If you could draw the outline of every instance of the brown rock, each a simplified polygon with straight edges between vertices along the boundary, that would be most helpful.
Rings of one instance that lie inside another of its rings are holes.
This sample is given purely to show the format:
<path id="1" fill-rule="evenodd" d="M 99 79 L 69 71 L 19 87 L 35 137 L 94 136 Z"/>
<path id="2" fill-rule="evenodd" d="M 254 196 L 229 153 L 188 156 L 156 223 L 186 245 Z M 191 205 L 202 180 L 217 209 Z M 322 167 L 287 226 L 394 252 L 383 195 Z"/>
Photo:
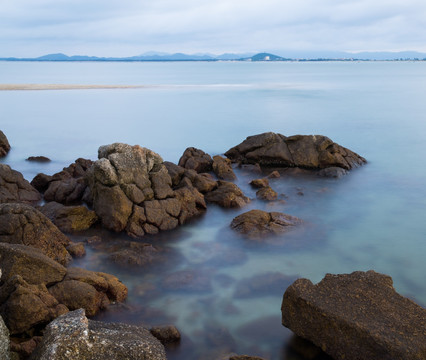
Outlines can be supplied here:
<path id="1" fill-rule="evenodd" d="M 280 178 L 281 176 L 279 172 L 275 170 L 276 171 L 272 171 L 268 176 L 268 178 Z"/>
<path id="2" fill-rule="evenodd" d="M 308 279 L 300 279 L 294 282 L 285 292 L 282 305 L 282 321 L 284 326 L 288 327 L 298 335 L 311 341 L 337 360 L 343 359 L 347 360 L 364 359 L 374 360 L 393 359 L 426 359 L 426 310 L 395 292 L 390 277 L 373 271 L 363 272 L 358 271 L 351 274 L 335 275 L 327 274 L 321 282 L 314 286 Z"/>
<path id="3" fill-rule="evenodd" d="M 71 259 L 71 255 L 67 252 L 66 247 L 70 242 L 68 238 L 63 234 L 59 230 L 51 221 L 40 212 L 31 206 L 24 204 L 10 204 L 0 204 L 0 242 L 15 244 L 21 244 L 35 247 L 41 250 L 44 254 L 63 265 L 66 265 Z"/>
<path id="4" fill-rule="evenodd" d="M 267 212 L 259 210 L 252 210 L 235 217 L 231 223 L 231 228 L 248 238 L 253 239 L 257 239 L 259 240 L 269 235 L 274 235 L 284 233 L 292 229 L 301 223 L 302 221 L 296 217 L 278 212 Z"/>
<path id="5" fill-rule="evenodd" d="M 231 208 L 242 207 L 246 205 L 250 202 L 250 199 L 244 195 L 241 189 L 236 185 L 230 182 L 222 181 L 218 181 L 218 188 L 215 190 L 205 195 L 206 202 L 214 203 L 226 208 Z"/>
<path id="6" fill-rule="evenodd" d="M 80 242 L 76 243 L 72 243 L 66 247 L 67 250 L 73 258 L 80 258 L 85 256 L 86 254 L 86 252 L 84 244 Z"/>
<path id="7" fill-rule="evenodd" d="M 144 266 L 153 262 L 158 256 L 158 250 L 154 248 L 151 244 L 138 243 L 139 246 L 136 248 L 122 249 L 115 252 L 109 255 L 108 258 L 109 260 L 118 265 L 128 267 L 139 266 Z"/>
<path id="8" fill-rule="evenodd" d="M 37 190 L 42 193 L 46 191 L 49 185 L 49 184 L 52 180 L 52 176 L 41 173 L 38 173 L 33 179 L 30 184 Z"/>
<path id="9" fill-rule="evenodd" d="M 86 230 L 90 228 L 98 219 L 96 213 L 84 206 L 65 206 L 59 203 L 52 201 L 38 208 L 41 212 L 51 220 L 61 231 L 70 233 L 72 232 Z"/>
<path id="10" fill-rule="evenodd" d="M 112 301 L 123 302 L 127 297 L 128 293 L 128 289 L 127 288 L 118 278 L 113 275 L 101 272 L 99 272 L 95 273 L 99 276 L 104 278 L 107 282 L 108 286 L 107 295 L 111 302 Z"/>
<path id="11" fill-rule="evenodd" d="M 0 130 L 0 157 L 4 157 L 9 151 L 11 147 L 5 134 Z"/>
<path id="12" fill-rule="evenodd" d="M 255 179 L 250 182 L 250 185 L 256 188 L 263 188 L 269 186 L 269 180 L 266 178 L 262 178 L 260 179 Z"/>
<path id="13" fill-rule="evenodd" d="M 52 161 L 48 158 L 44 156 L 31 156 L 27 158 L 26 161 L 39 162 L 44 163 Z"/>
<path id="14" fill-rule="evenodd" d="M 0 164 L 0 203 L 16 202 L 20 202 L 32 204 L 35 204 L 41 200 L 41 195 L 28 181 L 23 178 L 22 174 L 12 169 L 8 165 L 4 164 Z"/>
<path id="15" fill-rule="evenodd" d="M 213 163 L 212 165 L 213 171 L 219 179 L 228 181 L 232 181 L 236 180 L 236 176 L 232 168 L 230 160 L 222 157 L 218 155 L 217 155 L 213 157 Z"/>
<path id="16" fill-rule="evenodd" d="M 167 290 L 176 291 L 190 291 L 203 292 L 211 290 L 210 278 L 198 272 L 191 270 L 182 270 L 166 276 L 161 285 Z"/>
<path id="17" fill-rule="evenodd" d="M 179 224 L 184 224 L 189 220 L 195 217 L 202 215 L 205 211 L 207 207 L 206 205 L 204 196 L 194 187 L 185 187 L 175 190 L 176 198 L 181 202 L 181 212 L 179 216 Z"/>
<path id="18" fill-rule="evenodd" d="M 269 186 L 259 189 L 256 193 L 256 197 L 261 200 L 270 201 L 276 200 L 278 198 L 278 194 Z"/>
<path id="19" fill-rule="evenodd" d="M 164 345 L 169 343 L 176 342 L 180 341 L 181 337 L 180 333 L 176 327 L 172 325 L 167 325 L 163 326 L 156 326 L 151 328 L 150 331 L 152 335 L 156 338 Z"/>
<path id="20" fill-rule="evenodd" d="M 213 162 L 211 156 L 207 154 L 203 151 L 199 149 L 192 147 L 188 147 L 184 152 L 182 156 L 179 161 L 178 165 L 184 168 L 194 170 L 198 173 L 202 173 L 211 171 Z"/>

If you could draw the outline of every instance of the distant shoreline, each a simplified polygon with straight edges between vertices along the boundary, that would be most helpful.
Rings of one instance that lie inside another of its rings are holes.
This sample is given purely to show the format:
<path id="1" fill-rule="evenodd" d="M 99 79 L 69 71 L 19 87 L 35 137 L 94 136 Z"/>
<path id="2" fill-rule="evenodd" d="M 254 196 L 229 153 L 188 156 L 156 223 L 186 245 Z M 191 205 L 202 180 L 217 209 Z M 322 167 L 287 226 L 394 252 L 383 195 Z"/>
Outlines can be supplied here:
<path id="1" fill-rule="evenodd" d="M 5 91 L 28 90 L 73 90 L 96 89 L 135 89 L 155 87 L 156 86 L 150 85 L 94 85 L 76 84 L 72 85 L 68 84 L 0 84 L 0 91 Z"/>

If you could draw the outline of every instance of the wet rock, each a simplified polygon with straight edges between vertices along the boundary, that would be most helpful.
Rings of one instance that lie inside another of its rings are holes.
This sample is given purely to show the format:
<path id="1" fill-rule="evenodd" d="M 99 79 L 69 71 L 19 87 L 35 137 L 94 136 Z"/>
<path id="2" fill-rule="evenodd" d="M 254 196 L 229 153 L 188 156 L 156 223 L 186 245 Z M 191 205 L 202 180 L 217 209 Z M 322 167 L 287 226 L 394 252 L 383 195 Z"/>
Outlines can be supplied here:
<path id="1" fill-rule="evenodd" d="M 158 256 L 158 250 L 150 244 L 143 243 L 136 247 L 128 248 L 119 250 L 113 253 L 108 256 L 108 260 L 118 265 L 126 267 L 139 267 L 144 266 L 153 262 Z"/>
<path id="2" fill-rule="evenodd" d="M 73 258 L 80 258 L 85 256 L 86 255 L 86 251 L 83 243 L 79 242 L 77 243 L 72 243 L 66 247 L 67 250 Z"/>
<path id="3" fill-rule="evenodd" d="M 298 335 L 313 342 L 334 358 L 347 360 L 364 359 L 426 359 L 426 310 L 416 304 L 410 300 L 399 295 L 394 289 L 392 279 L 388 276 L 371 271 L 365 272 L 358 271 L 351 274 L 334 275 L 328 274 L 316 286 L 306 279 L 300 279 L 293 283 L 285 292 L 282 305 L 282 319 L 283 325 L 289 328 Z"/>
<path id="4" fill-rule="evenodd" d="M 245 141 L 227 151 L 225 155 L 234 162 L 250 163 L 253 164 L 258 163 L 263 166 L 299 167 L 313 169 L 320 169 L 330 167 L 340 167 L 347 170 L 363 165 L 366 161 L 359 155 L 335 143 L 327 137 L 320 135 L 298 135 L 287 137 L 283 135 L 270 132 L 248 137 Z"/>
<path id="5" fill-rule="evenodd" d="M 30 284 L 43 284 L 48 286 L 58 282 L 64 278 L 67 271 L 66 268 L 50 258 L 46 256 L 43 252 L 36 248 L 28 246 L 16 244 L 0 243 L 0 261 L 2 273 L 1 281 L 7 281 L 15 275 L 20 275 L 24 280 Z"/>
<path id="6" fill-rule="evenodd" d="M 167 325 L 163 326 L 156 326 L 151 328 L 150 331 L 152 335 L 156 338 L 164 345 L 169 343 L 176 342 L 180 341 L 181 337 L 181 335 L 177 328 L 173 325 Z"/>
<path id="7" fill-rule="evenodd" d="M 195 187 L 183 187 L 176 190 L 175 191 L 176 198 L 180 201 L 181 205 L 181 211 L 179 215 L 179 224 L 183 224 L 195 217 L 202 215 L 205 211 L 207 207 L 206 205 L 205 198 Z"/>
<path id="8" fill-rule="evenodd" d="M 255 188 L 264 188 L 268 186 L 269 186 L 269 180 L 266 178 L 262 178 L 260 179 L 255 179 L 250 182 L 250 185 L 254 187 Z"/>
<path id="9" fill-rule="evenodd" d="M 278 194 L 269 186 L 267 186 L 260 189 L 256 192 L 256 196 L 259 200 L 272 201 L 277 199 L 278 198 Z"/>
<path id="10" fill-rule="evenodd" d="M 17 359 L 26 359 L 30 356 L 37 346 L 41 341 L 42 337 L 38 336 L 35 336 L 31 338 L 26 340 L 18 338 L 12 338 L 11 341 L 11 351 L 19 355 Z"/>
<path id="11" fill-rule="evenodd" d="M 106 294 L 111 302 L 122 302 L 126 299 L 128 294 L 128 290 L 126 286 L 115 276 L 107 273 L 100 272 L 96 272 L 97 275 L 104 278 L 106 281 L 108 285 L 108 290 L 107 288 Z"/>
<path id="12" fill-rule="evenodd" d="M 44 156 L 31 156 L 27 158 L 26 161 L 27 161 L 37 162 L 44 163 L 52 161 L 48 158 Z"/>
<path id="13" fill-rule="evenodd" d="M 52 323 L 47 326 L 42 342 L 33 354 L 31 360 L 40 360 L 44 359 L 55 360 L 63 360 L 67 359 L 82 360 L 90 359 L 95 360 L 109 359 L 148 360 L 166 360 L 166 356 L 164 346 L 144 328 L 136 326 L 117 323 L 105 323 L 86 319 L 84 311 L 80 309 L 69 313 L 56 319 Z"/>
<path id="14" fill-rule="evenodd" d="M 184 152 L 182 156 L 179 161 L 178 165 L 184 168 L 194 170 L 198 173 L 203 173 L 207 172 L 212 171 L 212 167 L 213 161 L 210 155 L 207 154 L 203 151 L 199 149 L 192 147 L 188 147 Z"/>
<path id="15" fill-rule="evenodd" d="M 162 283 L 163 288 L 170 291 L 181 291 L 183 290 L 188 291 L 203 292 L 211 290 L 211 285 L 209 277 L 202 274 L 193 270 L 181 270 L 183 271 L 178 271 L 165 277 Z"/>
<path id="16" fill-rule="evenodd" d="M 25 203 L 34 204 L 41 200 L 41 195 L 28 181 L 24 179 L 21 173 L 12 169 L 8 165 L 4 164 L 0 164 L 0 203 L 17 202 L 21 202 Z"/>
<path id="17" fill-rule="evenodd" d="M 45 216 L 41 212 L 26 204 L 10 203 L 5 204 L 0 204 L 0 242 L 15 244 L 20 244 L 34 247 L 40 249 L 44 254 L 63 265 L 65 265 L 72 259 L 66 248 L 70 242 L 68 238 Z"/>
<path id="18" fill-rule="evenodd" d="M 4 322 L 2 317 L 0 315 L 0 359 L 8 360 L 10 359 L 9 346 L 9 332 Z"/>
<path id="19" fill-rule="evenodd" d="M 37 208 L 54 223 L 61 231 L 69 233 L 90 229 L 89 228 L 99 220 L 95 212 L 84 206 L 65 206 L 52 200 L 44 205 Z"/>
<path id="20" fill-rule="evenodd" d="M 279 172 L 275 170 L 276 171 L 273 171 L 266 177 L 271 178 L 280 178 L 281 176 Z"/>
<path id="21" fill-rule="evenodd" d="M 33 285 L 29 284 L 19 275 L 15 275 L 3 284 L 0 290 L 0 313 L 8 327 L 11 334 L 21 334 L 37 326 L 46 324 L 58 316 L 69 310 L 63 305 L 59 304 L 57 300 L 50 294 L 44 284 Z"/>
<path id="22" fill-rule="evenodd" d="M 205 198 L 207 202 L 218 204 L 220 206 L 226 208 L 238 208 L 242 207 L 246 205 L 250 202 L 250 199 L 244 195 L 241 189 L 236 185 L 230 182 L 222 181 L 218 181 L 218 188 L 211 192 L 206 194 Z"/>
<path id="23" fill-rule="evenodd" d="M 11 147 L 5 134 L 0 130 L 0 157 L 4 157 L 10 150 Z"/>
<path id="24" fill-rule="evenodd" d="M 52 180 L 52 176 L 41 173 L 38 173 L 33 179 L 30 184 L 37 190 L 42 193 L 44 193 L 47 189 L 51 180 Z"/>
<path id="25" fill-rule="evenodd" d="M 213 163 L 212 165 L 213 171 L 219 179 L 228 181 L 232 181 L 236 180 L 236 176 L 232 168 L 230 159 L 224 158 L 218 155 L 217 155 L 213 157 Z"/>
<path id="26" fill-rule="evenodd" d="M 278 212 L 270 212 L 270 213 L 260 210 L 252 210 L 235 217 L 231 223 L 231 228 L 248 238 L 259 240 L 266 236 L 285 233 L 301 223 L 302 221 L 296 217 Z"/>
<path id="27" fill-rule="evenodd" d="M 318 176 L 332 178 L 340 178 L 346 175 L 348 171 L 340 167 L 330 167 L 321 170 L 318 172 Z"/>

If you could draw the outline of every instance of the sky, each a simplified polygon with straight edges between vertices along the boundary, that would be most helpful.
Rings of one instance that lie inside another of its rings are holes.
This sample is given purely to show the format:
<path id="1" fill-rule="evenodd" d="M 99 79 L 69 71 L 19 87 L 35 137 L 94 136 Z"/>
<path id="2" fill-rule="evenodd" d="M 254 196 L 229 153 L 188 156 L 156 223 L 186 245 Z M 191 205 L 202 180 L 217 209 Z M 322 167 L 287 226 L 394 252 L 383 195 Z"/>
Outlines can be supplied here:
<path id="1" fill-rule="evenodd" d="M 171 53 L 175 52 L 220 54 L 224 53 L 271 52 L 284 56 L 288 53 L 316 51 L 402 51 L 409 50 L 426 52 L 426 0 L 213 0 L 21 0 L 0 0 L 0 57 L 35 57 L 52 53 L 64 53 L 68 55 L 113 56 L 124 57 L 138 55 L 151 51 Z"/>

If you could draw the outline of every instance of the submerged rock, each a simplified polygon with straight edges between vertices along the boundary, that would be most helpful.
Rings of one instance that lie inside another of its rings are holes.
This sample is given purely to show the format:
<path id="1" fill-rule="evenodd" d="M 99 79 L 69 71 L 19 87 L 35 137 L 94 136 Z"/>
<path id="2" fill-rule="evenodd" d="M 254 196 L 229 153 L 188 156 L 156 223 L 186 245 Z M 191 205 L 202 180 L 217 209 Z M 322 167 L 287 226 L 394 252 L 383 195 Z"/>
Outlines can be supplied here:
<path id="1" fill-rule="evenodd" d="M 363 165 L 367 161 L 354 152 L 335 143 L 326 136 L 318 135 L 296 135 L 288 137 L 275 133 L 270 132 L 248 137 L 240 144 L 227 151 L 225 155 L 234 162 L 248 163 L 253 164 L 257 163 L 263 166 L 299 167 L 311 169 L 320 169 L 330 167 L 339 167 L 348 170 Z"/>
<path id="2" fill-rule="evenodd" d="M 286 291 L 283 297 L 282 308 L 282 323 L 298 335 L 311 341 L 337 360 L 344 360 L 367 359 L 371 360 L 396 359 L 418 360 L 426 358 L 426 310 L 416 304 L 412 301 L 399 295 L 394 289 L 391 277 L 371 271 L 365 272 L 358 271 L 350 274 L 335 275 L 327 274 L 323 280 L 314 286 L 308 279 L 300 279 L 294 282 Z"/>
<path id="3" fill-rule="evenodd" d="M 47 326 L 45 332 L 42 342 L 33 354 L 31 360 L 41 360 L 45 359 L 54 360 L 64 360 L 68 359 L 79 360 L 85 360 L 89 359 L 93 360 L 116 359 L 141 360 L 166 360 L 166 356 L 164 347 L 147 329 L 138 326 L 116 323 L 105 323 L 86 319 L 84 310 L 80 309 L 69 313 L 58 318 Z"/>
<path id="4" fill-rule="evenodd" d="M 192 147 L 190 147 L 185 150 L 178 163 L 178 165 L 184 168 L 194 170 L 198 173 L 203 173 L 207 172 L 212 171 L 213 160 L 210 155 L 199 149 Z"/>
<path id="5" fill-rule="evenodd" d="M 66 265 L 72 259 L 65 247 L 69 245 L 70 241 L 45 215 L 31 206 L 25 204 L 13 203 L 7 203 L 5 204 L 0 204 L 0 242 L 15 244 L 20 244 L 34 247 L 40 249 L 44 254 L 63 265 Z"/>
<path id="6" fill-rule="evenodd" d="M 24 178 L 22 174 L 12 169 L 8 165 L 4 164 L 0 164 L 0 203 L 17 202 L 21 202 L 25 203 L 34 204 L 41 200 L 41 194 L 26 180 Z"/>
<path id="7" fill-rule="evenodd" d="M 276 212 L 270 212 L 270 213 L 260 210 L 252 210 L 235 217 L 232 221 L 230 226 L 234 230 L 238 232 L 247 238 L 259 240 L 266 236 L 284 233 L 292 229 L 296 226 L 302 223 L 302 220 L 296 217 L 282 213 Z"/>
<path id="8" fill-rule="evenodd" d="M 225 181 L 218 181 L 218 188 L 206 194 L 205 198 L 207 202 L 214 203 L 222 207 L 227 208 L 238 208 L 242 207 L 246 205 L 250 202 L 249 198 L 245 196 L 241 189 L 235 184 Z"/>
<path id="9" fill-rule="evenodd" d="M 0 157 L 4 157 L 10 150 L 11 147 L 5 134 L 0 130 Z"/>

